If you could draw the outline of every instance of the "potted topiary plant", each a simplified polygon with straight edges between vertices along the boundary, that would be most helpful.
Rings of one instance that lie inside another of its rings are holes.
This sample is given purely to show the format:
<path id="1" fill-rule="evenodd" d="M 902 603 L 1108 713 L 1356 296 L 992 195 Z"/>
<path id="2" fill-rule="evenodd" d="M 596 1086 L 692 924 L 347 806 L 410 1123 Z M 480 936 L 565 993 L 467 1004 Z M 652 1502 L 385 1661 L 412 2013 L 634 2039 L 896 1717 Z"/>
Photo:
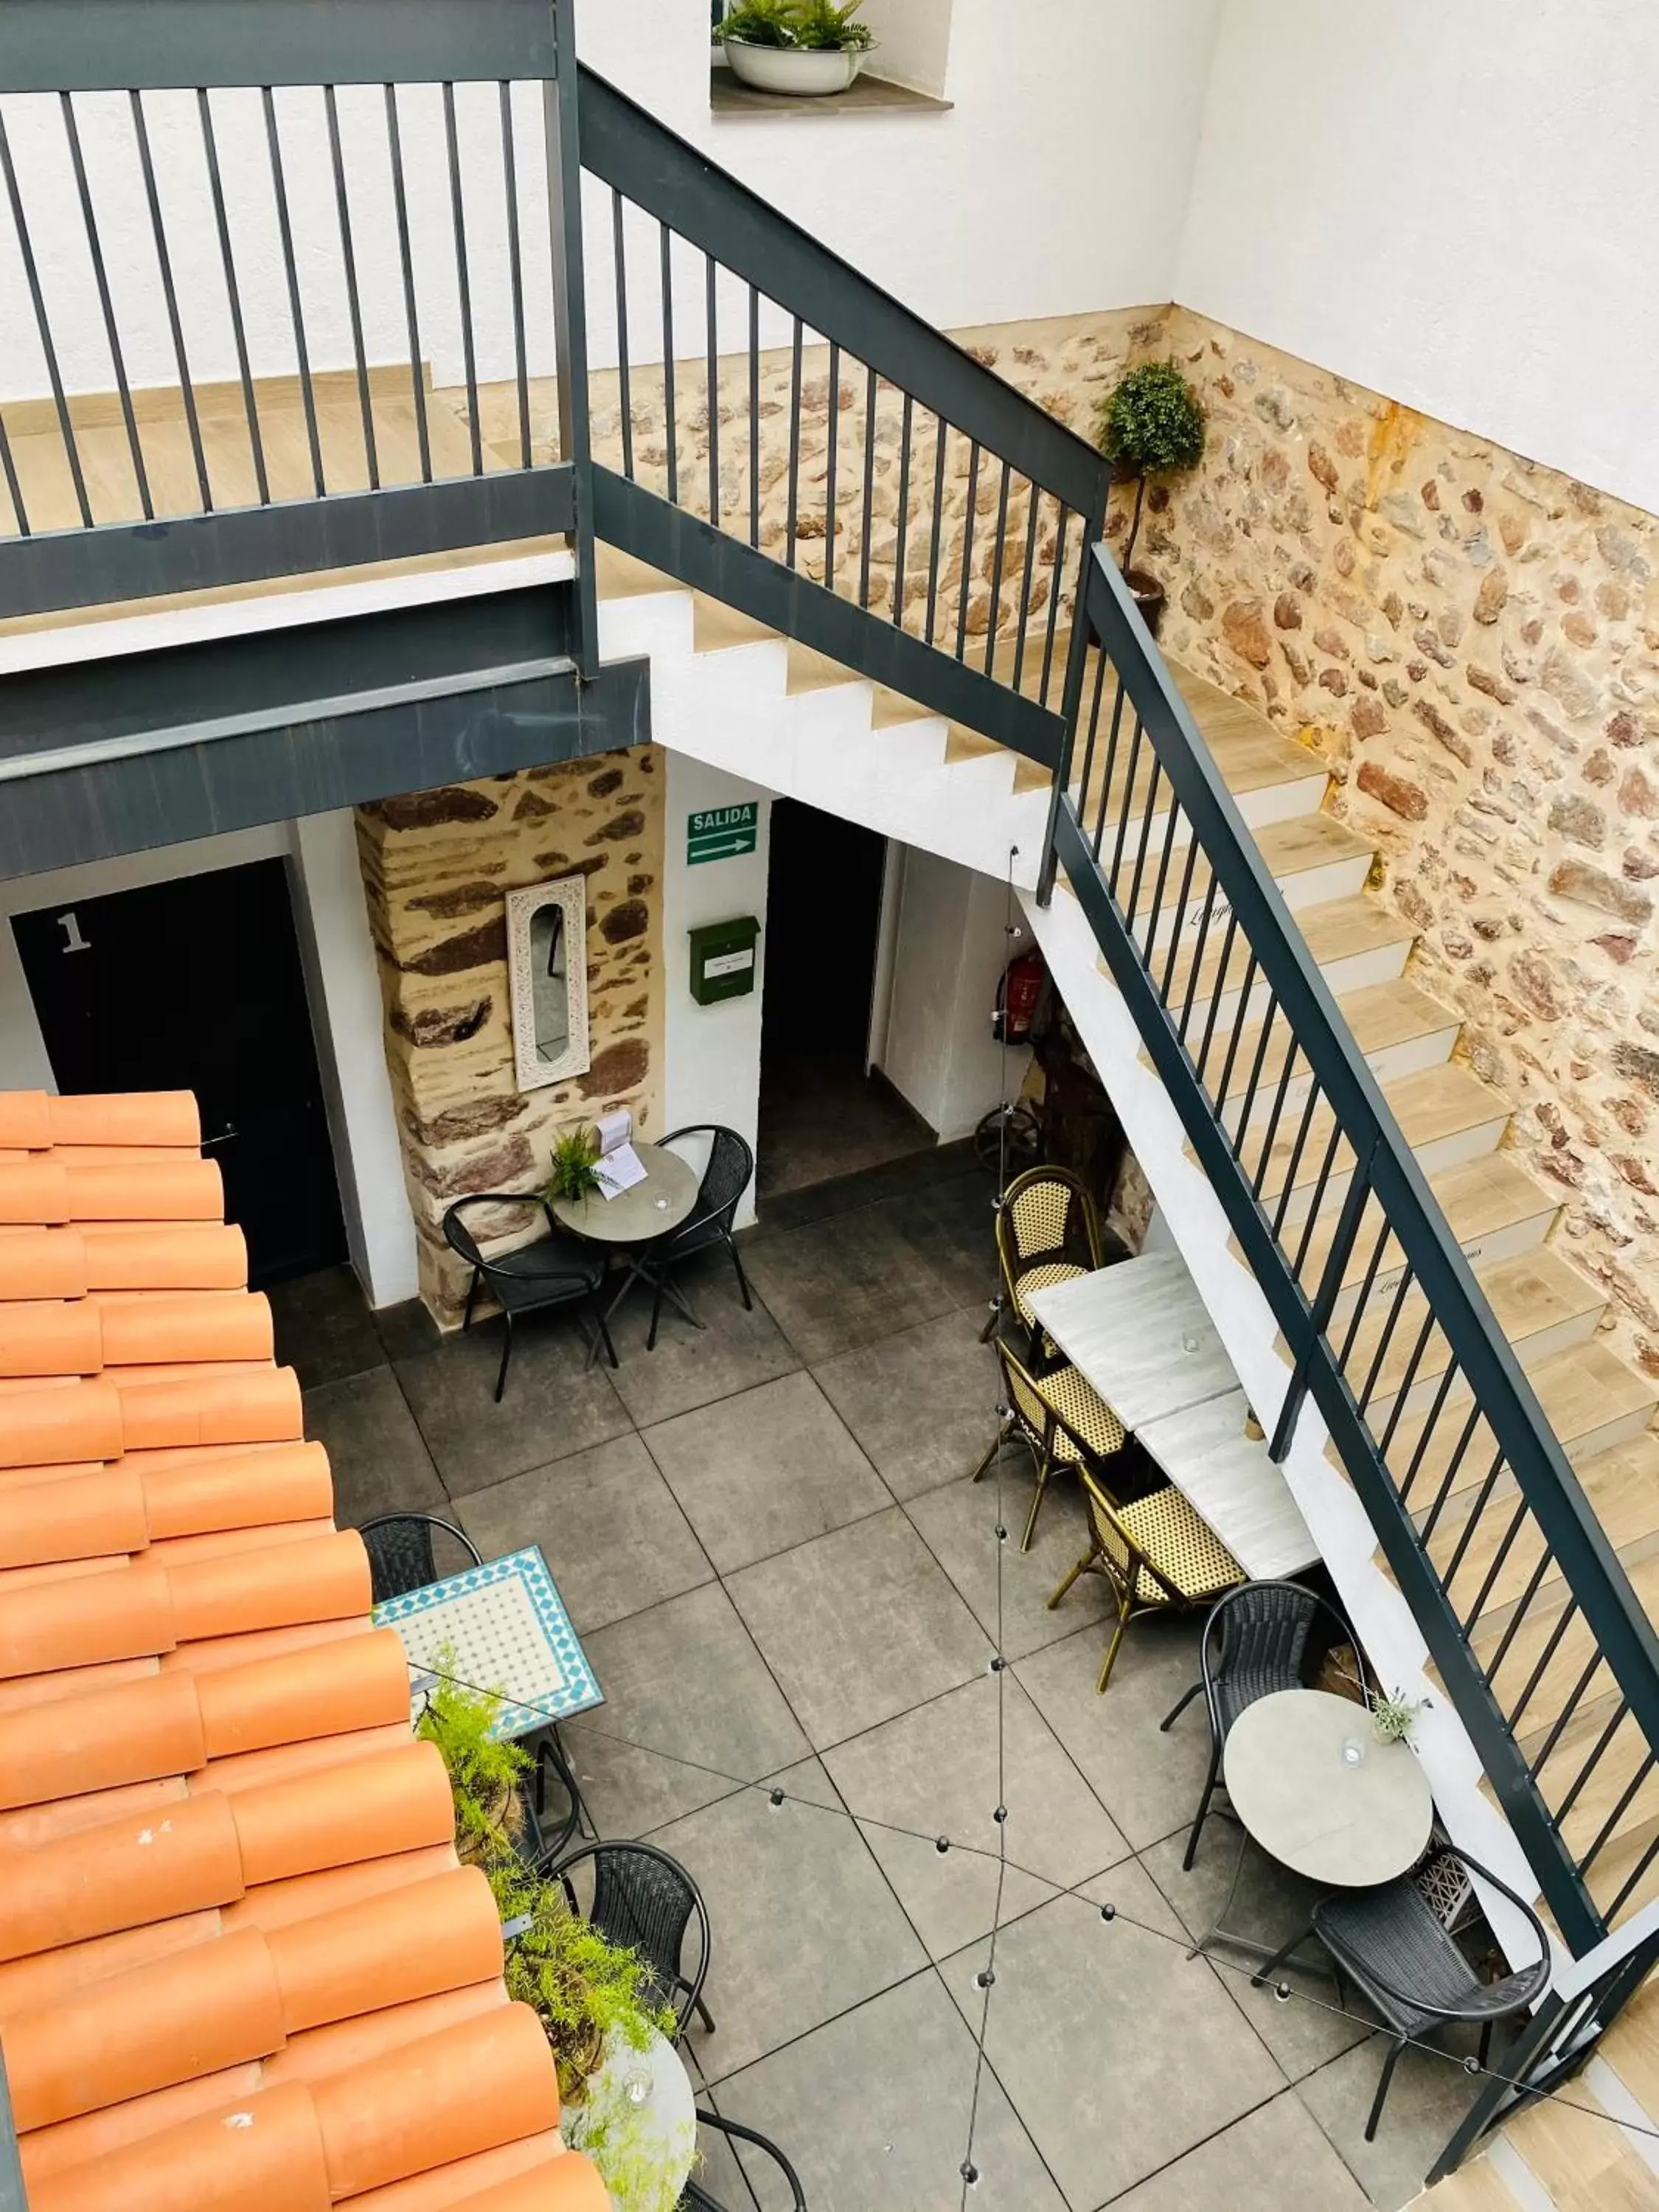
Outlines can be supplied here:
<path id="1" fill-rule="evenodd" d="M 439 1655 L 440 1678 L 429 1692 L 416 1734 L 437 1746 L 447 1768 L 456 1812 L 456 1850 L 463 1863 L 486 1865 L 495 1854 L 509 1850 L 523 1820 L 519 1786 L 533 1763 L 529 1754 L 513 1741 L 492 1737 L 489 1732 L 501 1702 L 499 1694 L 473 1691 L 444 1677 L 453 1672 L 453 1655 L 445 1649 Z"/>
<path id="2" fill-rule="evenodd" d="M 849 0 L 839 7 L 831 0 L 741 0 L 714 28 L 714 41 L 722 46 L 728 66 L 740 82 L 761 90 L 783 94 L 818 96 L 845 91 L 854 82 L 875 40 L 869 27 L 854 20 L 863 0 Z"/>
<path id="3" fill-rule="evenodd" d="M 1164 588 L 1157 578 L 1132 566 L 1134 546 L 1142 518 L 1148 479 L 1195 465 L 1204 450 L 1206 418 L 1193 386 L 1173 361 L 1146 362 L 1128 371 L 1100 404 L 1098 424 L 1100 449 L 1119 471 L 1135 482 L 1134 503 L 1121 566 L 1127 583 L 1152 633 L 1157 635 L 1164 602 Z"/>
<path id="4" fill-rule="evenodd" d="M 600 1187 L 597 1164 L 600 1156 L 597 1134 L 592 1127 L 586 1126 L 559 1137 L 551 1152 L 546 1194 L 549 1200 L 563 1199 L 573 1203 L 580 1201 Z"/>

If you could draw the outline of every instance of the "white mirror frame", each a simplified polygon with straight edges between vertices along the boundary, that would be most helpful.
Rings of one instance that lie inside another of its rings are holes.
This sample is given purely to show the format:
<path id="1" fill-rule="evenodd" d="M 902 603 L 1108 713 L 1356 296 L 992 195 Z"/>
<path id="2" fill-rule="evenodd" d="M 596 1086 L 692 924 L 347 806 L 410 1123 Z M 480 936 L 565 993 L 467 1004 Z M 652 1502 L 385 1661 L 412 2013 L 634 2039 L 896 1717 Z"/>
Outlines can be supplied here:
<path id="1" fill-rule="evenodd" d="M 508 972 L 516 1082 L 523 1092 L 564 1081 L 587 1072 L 591 1058 L 588 1022 L 585 876 L 577 873 L 506 894 Z M 566 949 L 569 1042 L 556 1060 L 544 1059 L 537 1044 L 532 953 L 532 925 L 536 915 L 551 906 L 562 908 Z"/>

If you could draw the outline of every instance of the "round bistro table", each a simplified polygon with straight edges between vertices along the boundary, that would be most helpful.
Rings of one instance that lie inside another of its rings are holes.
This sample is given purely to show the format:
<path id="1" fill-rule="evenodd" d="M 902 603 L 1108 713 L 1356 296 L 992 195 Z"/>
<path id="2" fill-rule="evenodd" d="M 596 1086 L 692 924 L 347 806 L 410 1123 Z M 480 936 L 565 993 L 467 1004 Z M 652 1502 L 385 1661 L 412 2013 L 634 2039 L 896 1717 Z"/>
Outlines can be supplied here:
<path id="1" fill-rule="evenodd" d="M 623 1281 L 605 1311 L 607 1322 L 635 1281 L 647 1279 L 641 1262 L 652 1245 L 682 1225 L 694 1212 L 700 1186 L 699 1175 L 685 1159 L 659 1146 L 644 1143 L 635 1145 L 635 1154 L 646 1171 L 644 1180 L 609 1199 L 592 1192 L 579 1200 L 554 1198 L 550 1210 L 562 1226 L 584 1240 L 625 1251 L 628 1265 Z M 702 1326 L 672 1281 L 664 1281 L 664 1294 L 695 1326 Z"/>
<path id="2" fill-rule="evenodd" d="M 1365 1707 L 1320 1690 L 1297 1689 L 1273 1692 L 1247 1706 L 1227 1733 L 1222 1770 L 1231 1808 L 1246 1832 L 1226 1903 L 1199 1949 L 1220 1938 L 1267 1957 L 1268 1948 L 1224 1927 L 1250 1838 L 1275 1860 L 1310 1881 L 1334 1888 L 1370 1887 L 1394 1880 L 1416 1864 L 1429 1840 L 1434 1809 L 1426 1777 L 1407 1743 L 1378 1741 Z"/>

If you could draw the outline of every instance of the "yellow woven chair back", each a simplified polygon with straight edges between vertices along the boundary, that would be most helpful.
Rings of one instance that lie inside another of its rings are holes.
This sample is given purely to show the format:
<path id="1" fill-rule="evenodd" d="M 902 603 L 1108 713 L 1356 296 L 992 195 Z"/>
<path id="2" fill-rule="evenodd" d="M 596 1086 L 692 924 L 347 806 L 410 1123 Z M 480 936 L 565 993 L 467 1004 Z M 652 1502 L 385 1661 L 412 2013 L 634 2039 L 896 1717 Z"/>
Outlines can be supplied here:
<path id="1" fill-rule="evenodd" d="M 1052 1414 L 1036 1389 L 1030 1374 L 1007 1345 L 999 1341 L 997 1347 L 1009 1405 L 1036 1449 L 1041 1451 L 1046 1447 Z"/>
<path id="2" fill-rule="evenodd" d="M 1042 1166 L 1026 1171 L 1010 1183 L 998 1224 L 1006 1222 L 1016 1269 L 1048 1256 L 1073 1258 L 1098 1267 L 1101 1263 L 1099 1237 L 1092 1200 L 1082 1182 L 1066 1170 Z"/>

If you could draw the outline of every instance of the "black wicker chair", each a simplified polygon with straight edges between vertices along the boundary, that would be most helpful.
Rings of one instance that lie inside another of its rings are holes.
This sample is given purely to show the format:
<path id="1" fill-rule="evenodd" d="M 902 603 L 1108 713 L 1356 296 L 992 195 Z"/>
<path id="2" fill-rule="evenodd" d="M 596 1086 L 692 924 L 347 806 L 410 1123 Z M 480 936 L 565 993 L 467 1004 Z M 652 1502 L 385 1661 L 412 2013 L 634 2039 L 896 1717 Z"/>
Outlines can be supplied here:
<path id="1" fill-rule="evenodd" d="M 496 1403 L 501 1400 L 513 1347 L 515 1321 L 526 1314 L 571 1304 L 586 1304 L 613 1369 L 619 1364 L 597 1295 L 603 1276 L 603 1263 L 575 1241 L 562 1235 L 544 1200 L 536 1194 L 479 1194 L 455 1202 L 445 1213 L 442 1226 L 447 1243 L 473 1270 L 464 1310 L 463 1330 L 470 1328 L 479 1288 L 486 1285 L 502 1309 L 506 1334 L 494 1395 Z M 548 1236 L 487 1260 L 463 1218 L 473 1208 L 509 1206 L 538 1206 L 546 1219 Z"/>
<path id="2" fill-rule="evenodd" d="M 688 1125 L 665 1136 L 659 1142 L 665 1148 L 683 1140 L 707 1138 L 711 1141 L 693 1212 L 685 1223 L 640 1253 L 640 1271 L 653 1288 L 653 1302 L 646 1348 L 654 1349 L 664 1297 L 670 1294 L 696 1327 L 703 1326 L 681 1293 L 671 1289 L 672 1271 L 678 1263 L 705 1249 L 722 1244 L 731 1257 L 745 1310 L 753 1308 L 750 1291 L 731 1230 L 736 1210 L 754 1172 L 754 1155 L 746 1140 L 736 1131 L 717 1125 Z"/>
<path id="3" fill-rule="evenodd" d="M 395 1514 L 373 1517 L 358 1528 L 370 1562 L 373 1600 L 377 1603 L 431 1583 L 447 1574 L 482 1564 L 482 1556 L 465 1533 L 453 1523 L 436 1516 L 412 1514 Z M 458 1548 L 460 1556 L 453 1565 L 439 1562 L 434 1548 L 434 1536 Z"/>
<path id="4" fill-rule="evenodd" d="M 1183 1857 L 1183 1870 L 1192 1868 L 1200 1833 L 1218 1784 L 1225 1737 L 1242 1712 L 1261 1698 L 1281 1691 L 1309 1686 L 1311 1632 L 1322 1617 L 1332 1626 L 1332 1642 L 1354 1643 L 1352 1629 L 1334 1606 L 1300 1583 L 1288 1581 L 1252 1581 L 1221 1595 L 1207 1615 L 1200 1643 L 1200 1680 L 1188 1689 L 1159 1725 L 1166 1733 L 1188 1705 L 1201 1693 L 1206 1700 L 1212 1740 L 1208 1768 Z"/>
<path id="5" fill-rule="evenodd" d="M 725 2136 L 755 2147 L 775 2162 L 791 2192 L 790 2212 L 807 2212 L 806 2200 L 799 2176 L 783 2152 L 763 2136 L 719 2114 L 699 2108 L 696 2114 L 698 2124 L 715 2130 Z M 728 2212 L 728 2209 L 692 2179 L 687 2180 L 677 2212 Z M 745 2187 L 752 2201 L 756 2192 L 745 2179 Z"/>
<path id="6" fill-rule="evenodd" d="M 1364 2135 L 1369 2142 L 1375 2137 L 1394 2071 L 1407 2043 L 1454 2021 L 1480 2022 L 1479 2063 L 1486 2064 L 1496 2022 L 1529 2008 L 1548 1984 L 1552 1971 L 1551 1947 L 1544 1924 L 1532 1905 L 1497 1876 L 1459 1850 L 1446 1849 L 1414 1872 L 1381 1887 L 1333 1894 L 1314 1905 L 1310 1923 L 1251 1978 L 1259 1985 L 1268 1981 L 1309 1934 L 1317 1936 L 1341 1978 L 1352 1980 L 1381 2014 L 1391 2040 Z M 1478 1875 L 1524 1916 L 1540 1950 L 1536 1962 L 1483 1984 L 1448 1926 L 1440 1906 L 1448 1886 L 1438 1876 L 1449 1859 L 1465 1875 Z"/>
<path id="7" fill-rule="evenodd" d="M 584 1916 L 613 1942 L 635 1949 L 652 1968 L 656 2000 L 672 2008 L 677 2018 L 672 2040 L 678 2042 L 694 2010 L 709 2033 L 715 2025 L 701 1996 L 709 1960 L 711 1936 L 709 1919 L 701 1893 L 690 1874 L 668 1854 L 645 1842 L 602 1841 L 574 1852 L 548 1869 L 559 1880 L 572 1911 L 584 1912 L 574 1875 L 585 1863 L 592 1866 L 592 1892 Z M 682 1967 L 686 1934 L 695 1918 L 700 1944 L 695 1970 L 689 1977 Z"/>

